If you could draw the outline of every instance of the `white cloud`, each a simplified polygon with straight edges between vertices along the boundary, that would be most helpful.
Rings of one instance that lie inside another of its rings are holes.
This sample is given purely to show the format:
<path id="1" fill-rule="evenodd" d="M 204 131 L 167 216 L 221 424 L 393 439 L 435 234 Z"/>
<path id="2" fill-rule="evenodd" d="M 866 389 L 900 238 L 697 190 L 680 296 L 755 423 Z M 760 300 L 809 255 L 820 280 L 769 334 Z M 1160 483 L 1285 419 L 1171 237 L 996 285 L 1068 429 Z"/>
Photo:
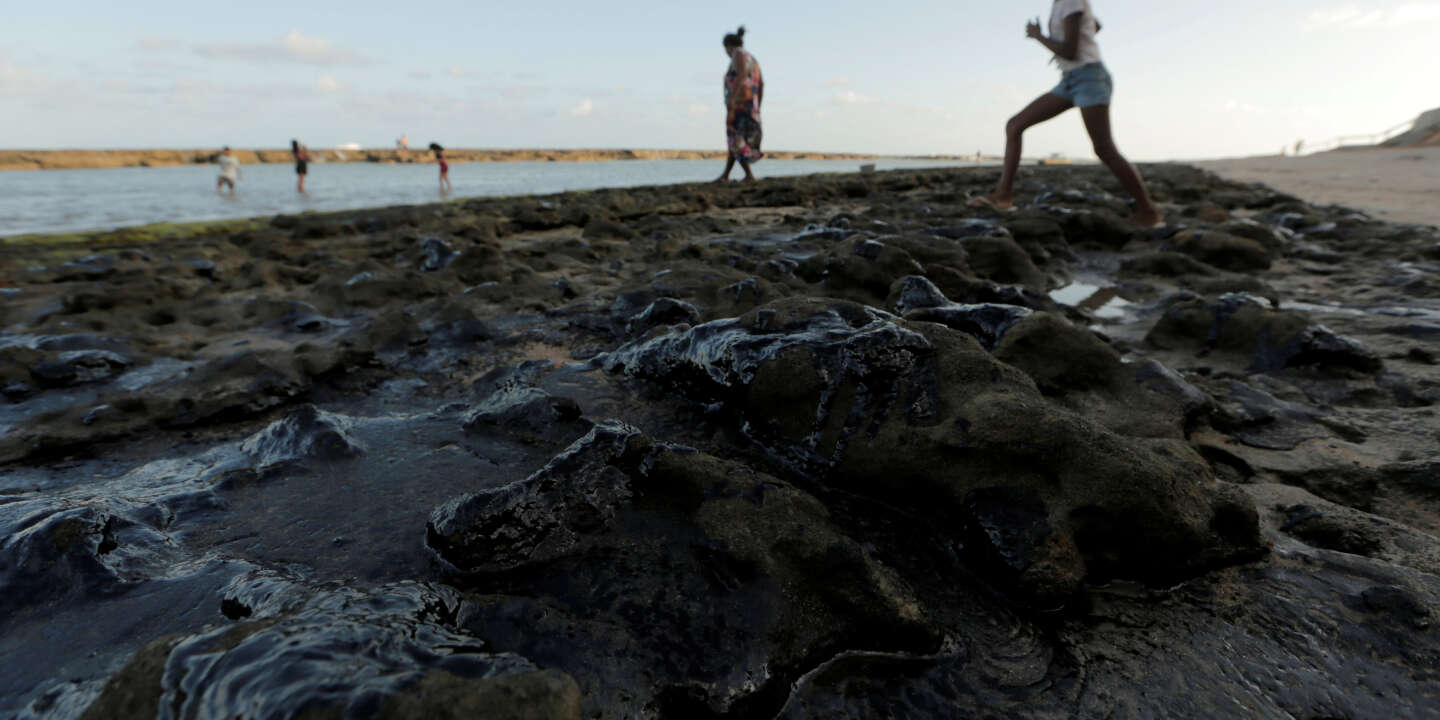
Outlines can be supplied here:
<path id="1" fill-rule="evenodd" d="M 180 46 L 180 42 L 175 38 L 167 36 L 143 36 L 137 40 L 136 47 L 141 50 L 148 51 L 164 51 L 176 49 Z"/>
<path id="2" fill-rule="evenodd" d="M 1440 22 L 1440 1 L 1431 0 L 1426 2 L 1413 2 L 1403 3 L 1389 8 L 1367 9 L 1353 3 L 1335 7 L 1312 10 L 1303 26 L 1305 30 L 1390 28 L 1435 22 Z"/>
<path id="3" fill-rule="evenodd" d="M 832 99 L 834 103 L 845 105 L 856 105 L 871 104 L 876 102 L 874 98 L 858 93 L 852 90 L 845 90 L 835 94 Z"/>
<path id="4" fill-rule="evenodd" d="M 38 88 L 43 84 L 43 79 L 39 74 L 25 67 L 13 63 L 0 57 L 0 90 L 24 90 Z"/>
<path id="5" fill-rule="evenodd" d="M 595 107 L 593 102 L 590 98 L 586 98 L 569 110 L 569 114 L 574 117 L 586 117 L 590 116 L 594 113 Z"/>
<path id="6" fill-rule="evenodd" d="M 854 80 L 850 76 L 837 75 L 829 78 L 825 84 L 827 88 L 834 88 L 849 87 L 854 84 Z"/>
<path id="7" fill-rule="evenodd" d="M 1217 108 L 1221 111 L 1233 113 L 1252 115 L 1264 115 L 1269 113 L 1268 109 L 1260 107 L 1234 99 L 1228 99 Z"/>
<path id="8" fill-rule="evenodd" d="M 427 70 L 413 70 L 408 73 L 408 75 L 411 79 L 418 80 L 428 80 L 431 76 L 431 72 Z"/>
<path id="9" fill-rule="evenodd" d="M 329 41 L 322 38 L 308 36 L 298 31 L 292 31 L 276 41 L 255 44 L 233 43 L 212 44 L 197 46 L 194 51 L 201 56 L 262 62 L 288 62 L 312 65 L 330 66 L 337 65 L 362 65 L 371 62 L 366 57 L 351 51 L 333 47 Z"/>
<path id="10" fill-rule="evenodd" d="M 453 65 L 447 68 L 446 73 L 448 76 L 456 78 L 465 78 L 470 76 L 470 73 L 462 67 L 457 65 Z"/>
<path id="11" fill-rule="evenodd" d="M 1402 4 L 1391 11 L 1391 22 L 1395 25 L 1406 25 L 1427 22 L 1440 22 L 1440 2 L 1418 2 Z"/>
<path id="12" fill-rule="evenodd" d="M 315 82 L 315 88 L 321 92 L 332 93 L 337 92 L 343 89 L 344 85 L 330 74 L 326 73 L 318 76 Z"/>

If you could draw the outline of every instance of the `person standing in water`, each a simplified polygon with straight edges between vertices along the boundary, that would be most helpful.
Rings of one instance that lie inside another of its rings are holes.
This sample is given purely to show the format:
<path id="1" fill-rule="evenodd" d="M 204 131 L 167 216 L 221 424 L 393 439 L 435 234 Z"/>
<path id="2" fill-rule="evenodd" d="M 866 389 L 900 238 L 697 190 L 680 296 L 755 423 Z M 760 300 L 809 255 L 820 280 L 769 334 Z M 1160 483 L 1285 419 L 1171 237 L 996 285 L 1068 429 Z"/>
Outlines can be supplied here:
<path id="1" fill-rule="evenodd" d="M 236 192 L 236 183 L 240 177 L 239 161 L 234 156 L 229 146 L 224 146 L 218 160 L 220 171 L 217 181 L 216 192 L 221 193 L 222 189 L 228 187 L 230 195 L 234 196 Z"/>
<path id="2" fill-rule="evenodd" d="M 997 191 L 972 199 L 969 205 L 989 207 L 1002 212 L 1014 211 L 1013 190 L 1021 155 L 1023 133 L 1029 128 L 1049 120 L 1074 107 L 1078 107 L 1098 158 L 1108 167 L 1135 202 L 1133 220 L 1144 228 L 1163 226 L 1163 219 L 1137 169 L 1121 155 L 1112 138 L 1109 112 L 1113 87 L 1112 77 L 1102 62 L 1096 36 L 1101 29 L 1088 0 L 1054 0 L 1047 38 L 1037 18 L 1027 24 L 1026 34 L 1049 50 L 1062 71 L 1062 81 L 1050 92 L 1041 96 L 1008 121 L 1006 128 L 1006 148 L 1002 175 Z"/>
<path id="3" fill-rule="evenodd" d="M 750 165 L 764 157 L 761 151 L 762 137 L 761 110 L 764 94 L 763 74 L 756 59 L 744 49 L 743 41 L 746 30 L 742 25 L 736 33 L 728 34 L 723 38 L 723 47 L 732 60 L 724 82 L 724 93 L 727 116 L 726 124 L 728 155 L 724 171 L 717 182 L 727 182 L 735 164 L 739 163 L 745 174 L 745 182 L 756 181 Z"/>
<path id="4" fill-rule="evenodd" d="M 310 159 L 307 147 L 296 140 L 292 139 L 292 154 L 296 163 L 295 168 L 298 178 L 297 191 L 302 194 L 306 194 L 305 183 L 308 172 L 308 163 Z"/>
<path id="5" fill-rule="evenodd" d="M 436 161 L 439 166 L 439 176 L 440 190 L 443 195 L 452 191 L 453 187 L 448 176 L 449 167 L 444 152 L 444 148 L 437 143 L 432 142 L 429 147 L 433 151 Z"/>

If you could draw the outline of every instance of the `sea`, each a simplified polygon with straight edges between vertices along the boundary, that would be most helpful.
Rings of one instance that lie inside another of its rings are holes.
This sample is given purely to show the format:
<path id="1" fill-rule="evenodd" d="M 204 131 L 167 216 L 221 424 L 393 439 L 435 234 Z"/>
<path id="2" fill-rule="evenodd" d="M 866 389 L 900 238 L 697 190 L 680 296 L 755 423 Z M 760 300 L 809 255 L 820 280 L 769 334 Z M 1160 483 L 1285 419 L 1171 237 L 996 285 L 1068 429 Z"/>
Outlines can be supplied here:
<path id="1" fill-rule="evenodd" d="M 454 198 L 543 194 L 578 190 L 701 182 L 715 179 L 724 165 L 719 161 L 689 160 L 582 162 L 451 163 L 452 194 L 440 194 L 437 165 L 429 164 L 311 163 L 306 195 L 297 193 L 293 166 L 286 164 L 245 165 L 235 197 L 215 193 L 217 166 L 26 171 L 0 171 L 0 236 L 103 230 L 162 222 L 194 222 L 269 216 L 280 214 L 434 202 Z M 883 158 L 874 160 L 765 160 L 754 167 L 759 177 L 858 172 L 863 164 L 875 164 L 879 170 L 939 167 L 974 167 L 977 163 L 903 158 Z"/>

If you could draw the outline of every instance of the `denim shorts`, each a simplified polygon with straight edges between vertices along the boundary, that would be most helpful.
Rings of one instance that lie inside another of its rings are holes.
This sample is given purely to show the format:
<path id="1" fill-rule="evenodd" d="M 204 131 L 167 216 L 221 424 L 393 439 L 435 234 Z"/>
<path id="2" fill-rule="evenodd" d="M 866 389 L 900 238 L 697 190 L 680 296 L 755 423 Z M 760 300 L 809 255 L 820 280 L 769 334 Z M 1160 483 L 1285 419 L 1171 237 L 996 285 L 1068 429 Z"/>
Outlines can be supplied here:
<path id="1" fill-rule="evenodd" d="M 1113 80 L 1103 63 L 1095 62 L 1064 72 L 1060 83 L 1050 93 L 1068 100 L 1077 107 L 1083 108 L 1110 104 L 1113 90 Z"/>

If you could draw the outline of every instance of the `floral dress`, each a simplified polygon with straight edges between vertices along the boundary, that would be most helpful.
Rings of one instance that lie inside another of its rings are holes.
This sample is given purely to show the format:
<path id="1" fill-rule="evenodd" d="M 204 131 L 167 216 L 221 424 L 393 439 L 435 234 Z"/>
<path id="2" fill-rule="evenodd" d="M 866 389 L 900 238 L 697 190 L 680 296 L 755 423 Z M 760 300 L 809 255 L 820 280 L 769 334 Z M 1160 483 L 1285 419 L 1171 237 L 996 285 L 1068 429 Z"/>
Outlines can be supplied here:
<path id="1" fill-rule="evenodd" d="M 727 137 L 729 153 L 737 160 L 744 163 L 753 163 L 763 158 L 762 145 L 761 104 L 764 92 L 764 82 L 760 67 L 755 58 L 742 48 L 736 48 L 730 68 L 725 78 L 724 87 L 727 112 Z"/>

